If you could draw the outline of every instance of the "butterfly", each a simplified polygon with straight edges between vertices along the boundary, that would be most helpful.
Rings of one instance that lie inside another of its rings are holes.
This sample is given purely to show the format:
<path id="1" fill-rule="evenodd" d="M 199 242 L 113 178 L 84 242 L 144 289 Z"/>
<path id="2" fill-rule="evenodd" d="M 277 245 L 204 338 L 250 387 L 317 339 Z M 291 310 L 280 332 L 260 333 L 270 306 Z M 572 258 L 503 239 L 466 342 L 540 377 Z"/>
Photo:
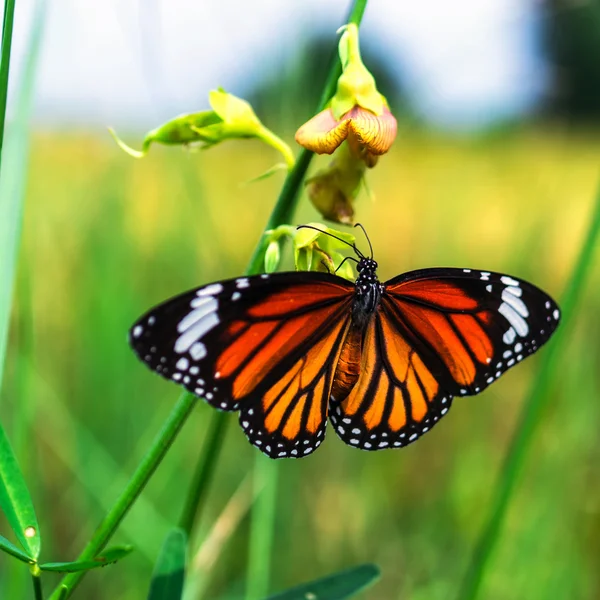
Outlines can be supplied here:
<path id="1" fill-rule="evenodd" d="M 454 397 L 478 394 L 513 366 L 539 349 L 550 337 L 560 321 L 560 310 L 552 298 L 534 285 L 513 276 L 467 268 L 428 268 L 404 273 L 382 284 L 377 277 L 377 261 L 362 254 L 354 244 L 348 244 L 355 250 L 357 275 L 354 283 L 328 272 L 289 272 L 240 277 L 204 285 L 170 299 L 146 312 L 130 329 L 129 341 L 136 354 L 151 370 L 179 384 L 217 409 L 239 412 L 239 423 L 251 443 L 271 458 L 305 457 L 324 441 L 327 419 L 344 443 L 365 450 L 405 447 L 427 432 L 449 411 Z"/>

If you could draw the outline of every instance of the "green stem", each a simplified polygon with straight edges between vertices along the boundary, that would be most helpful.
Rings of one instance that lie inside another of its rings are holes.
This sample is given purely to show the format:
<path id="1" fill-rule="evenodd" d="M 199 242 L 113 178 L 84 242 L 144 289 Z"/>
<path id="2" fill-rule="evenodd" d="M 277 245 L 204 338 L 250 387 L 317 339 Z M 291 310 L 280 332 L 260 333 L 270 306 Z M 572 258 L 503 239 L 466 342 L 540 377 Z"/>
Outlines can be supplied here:
<path id="1" fill-rule="evenodd" d="M 197 464 L 193 479 L 187 496 L 180 520 L 180 526 L 186 533 L 189 540 L 197 517 L 197 515 L 206 495 L 207 490 L 216 466 L 218 456 L 229 420 L 227 413 L 215 412 L 212 417 L 200 459 Z"/>
<path id="2" fill-rule="evenodd" d="M 0 87 L 0 159 L 2 153 L 6 116 L 6 111 L 8 92 L 8 86 L 10 62 L 11 53 L 15 6 L 16 0 L 6 0 L 4 10 L 1 50 L 0 69 L 0 81 L 2 84 Z"/>
<path id="3" fill-rule="evenodd" d="M 485 574 L 495 547 L 499 540 L 501 530 L 516 484 L 524 466 L 527 455 L 532 443 L 535 430 L 541 420 L 542 413 L 551 396 L 551 388 L 560 372 L 560 361 L 565 358 L 560 354 L 571 332 L 571 328 L 576 312 L 576 307 L 593 264 L 593 257 L 600 235 L 600 185 L 596 197 L 594 212 L 589 229 L 562 300 L 562 321 L 552 341 L 544 353 L 538 376 L 534 381 L 512 441 L 505 458 L 493 498 L 493 503 L 486 523 L 474 548 L 470 564 L 464 579 L 458 598 L 465 600 L 473 600 L 478 597 Z"/>
<path id="4" fill-rule="evenodd" d="M 261 140 L 268 145 L 275 149 L 282 154 L 289 170 L 293 169 L 295 162 L 295 158 L 290 146 L 269 129 L 263 126 L 257 136 Z"/>
<path id="5" fill-rule="evenodd" d="M 32 566 L 31 570 L 32 580 L 34 592 L 34 596 L 35 600 L 43 600 L 43 593 L 41 581 L 41 572 L 39 568 L 36 563 L 36 565 Z"/>
<path id="6" fill-rule="evenodd" d="M 260 494 L 252 511 L 250 549 L 249 553 L 248 578 L 246 593 L 246 600 L 252 600 L 267 597 L 270 578 L 271 564 L 271 557 L 277 499 L 277 483 L 279 463 L 262 455 L 257 455 L 254 471 L 254 486 L 255 492 Z"/>

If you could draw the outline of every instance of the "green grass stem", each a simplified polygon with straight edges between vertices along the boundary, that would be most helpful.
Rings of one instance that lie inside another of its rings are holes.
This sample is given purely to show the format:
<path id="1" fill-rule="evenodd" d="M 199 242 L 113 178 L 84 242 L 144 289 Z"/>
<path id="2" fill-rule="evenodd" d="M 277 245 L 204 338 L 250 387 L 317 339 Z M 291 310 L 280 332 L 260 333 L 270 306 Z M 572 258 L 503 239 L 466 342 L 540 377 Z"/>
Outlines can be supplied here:
<path id="1" fill-rule="evenodd" d="M 29 147 L 29 121 L 32 107 L 35 81 L 45 18 L 44 3 L 38 2 L 35 10 L 30 35 L 27 45 L 26 61 L 15 102 L 16 109 L 14 122 L 10 128 L 6 128 L 6 113 L 15 4 L 15 0 L 6 0 L 4 8 L 4 16 L 0 57 L 0 255 L 2 259 L 0 263 L 0 390 L 2 384 L 14 283 L 20 240 Z"/>
<path id="2" fill-rule="evenodd" d="M 272 552 L 277 501 L 277 487 L 279 463 L 260 454 L 256 459 L 254 470 L 254 490 L 261 490 L 251 516 L 251 531 L 246 598 L 252 600 L 266 597 L 269 590 L 271 563 L 270 559 Z"/>
<path id="3" fill-rule="evenodd" d="M 494 550 L 499 541 L 502 527 L 515 490 L 518 479 L 523 470 L 527 456 L 533 442 L 536 426 L 540 423 L 543 412 L 551 396 L 551 389 L 561 372 L 562 350 L 568 341 L 577 312 L 576 308 L 592 266 L 600 235 L 600 185 L 599 185 L 589 229 L 562 298 L 562 321 L 552 341 L 542 355 L 539 373 L 524 404 L 521 417 L 506 455 L 492 499 L 490 512 L 473 551 L 472 558 L 466 574 L 458 597 L 462 600 L 473 600 L 479 596 L 480 590 Z"/>
<path id="4" fill-rule="evenodd" d="M 226 426 L 229 420 L 227 413 L 215 412 L 212 416 L 208 432 L 205 439 L 201 455 L 196 467 L 190 488 L 186 498 L 179 525 L 190 539 L 197 515 L 203 503 L 217 463 L 218 452 L 226 433 Z"/>

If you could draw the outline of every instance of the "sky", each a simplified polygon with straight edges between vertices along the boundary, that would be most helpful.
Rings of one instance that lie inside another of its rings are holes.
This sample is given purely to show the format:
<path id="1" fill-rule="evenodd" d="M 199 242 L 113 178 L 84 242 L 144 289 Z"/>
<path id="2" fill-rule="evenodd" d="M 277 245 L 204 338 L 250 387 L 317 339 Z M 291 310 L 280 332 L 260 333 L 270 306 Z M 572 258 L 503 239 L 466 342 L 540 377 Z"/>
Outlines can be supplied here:
<path id="1" fill-rule="evenodd" d="M 332 37 L 346 15 L 348 0 L 193 0 L 21 0 L 17 5 L 13 78 L 16 82 L 23 71 L 34 12 L 45 5 L 46 10 L 35 100 L 35 119 L 49 123 L 70 122 L 79 126 L 111 125 L 146 129 L 179 113 L 205 110 L 207 91 L 220 85 L 242 96 L 270 66 L 293 53 L 311 29 L 331 31 Z M 425 118 L 444 127 L 473 127 L 512 117 L 530 109 L 543 91 L 549 77 L 537 51 L 538 35 L 534 0 L 370 0 L 365 14 L 362 32 L 401 73 L 412 103 Z"/>

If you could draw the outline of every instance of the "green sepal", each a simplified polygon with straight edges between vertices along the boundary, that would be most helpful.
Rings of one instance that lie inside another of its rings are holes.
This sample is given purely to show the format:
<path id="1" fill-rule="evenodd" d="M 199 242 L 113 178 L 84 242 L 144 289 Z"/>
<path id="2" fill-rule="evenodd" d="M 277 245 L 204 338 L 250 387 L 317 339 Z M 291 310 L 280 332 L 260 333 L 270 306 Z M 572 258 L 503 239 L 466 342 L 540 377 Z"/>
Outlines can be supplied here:
<path id="1" fill-rule="evenodd" d="M 334 116 L 338 120 L 355 106 L 359 106 L 370 111 L 376 115 L 381 116 L 386 105 L 386 100 L 377 90 L 375 79 L 363 63 L 360 52 L 358 27 L 351 23 L 346 26 L 340 40 L 338 48 L 343 71 L 338 80 L 337 90 L 331 101 L 330 106 Z"/>

